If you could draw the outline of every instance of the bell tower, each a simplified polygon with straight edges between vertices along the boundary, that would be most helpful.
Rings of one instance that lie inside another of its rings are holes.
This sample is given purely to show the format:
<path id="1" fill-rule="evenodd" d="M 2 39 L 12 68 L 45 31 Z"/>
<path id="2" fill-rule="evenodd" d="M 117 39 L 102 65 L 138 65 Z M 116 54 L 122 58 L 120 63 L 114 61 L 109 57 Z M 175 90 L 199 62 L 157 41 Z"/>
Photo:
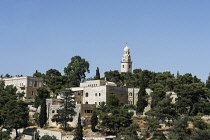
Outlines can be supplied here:
<path id="1" fill-rule="evenodd" d="M 127 45 L 124 49 L 124 51 L 121 63 L 121 72 L 132 72 L 132 63 L 130 54 L 130 50 Z"/>

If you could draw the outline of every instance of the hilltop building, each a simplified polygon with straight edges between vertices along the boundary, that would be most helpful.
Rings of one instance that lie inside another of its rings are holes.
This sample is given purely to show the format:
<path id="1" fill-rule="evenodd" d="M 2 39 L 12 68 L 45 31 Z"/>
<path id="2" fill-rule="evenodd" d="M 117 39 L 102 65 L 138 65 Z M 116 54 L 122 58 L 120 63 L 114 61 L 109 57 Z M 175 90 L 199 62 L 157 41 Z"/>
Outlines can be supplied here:
<path id="1" fill-rule="evenodd" d="M 124 51 L 121 63 L 121 72 L 132 72 L 132 63 L 130 54 L 130 50 L 128 46 L 127 45 L 124 49 Z"/>
<path id="2" fill-rule="evenodd" d="M 40 87 L 43 87 L 43 78 L 36 77 L 24 76 L 19 77 L 15 76 L 16 77 L 6 78 L 2 78 L 3 81 L 4 79 L 5 85 L 5 86 L 10 85 L 12 85 L 16 87 L 17 89 L 17 93 L 20 92 L 20 93 L 24 92 L 25 93 L 24 95 L 24 99 L 34 99 L 36 94 L 37 94 L 37 90 L 36 89 Z"/>

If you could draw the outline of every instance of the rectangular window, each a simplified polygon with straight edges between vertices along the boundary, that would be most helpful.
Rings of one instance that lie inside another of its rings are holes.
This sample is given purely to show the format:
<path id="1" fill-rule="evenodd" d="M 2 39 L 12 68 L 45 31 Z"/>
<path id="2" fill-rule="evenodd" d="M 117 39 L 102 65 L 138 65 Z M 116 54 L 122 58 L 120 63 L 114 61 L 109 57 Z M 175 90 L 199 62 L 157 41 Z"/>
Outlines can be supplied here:
<path id="1" fill-rule="evenodd" d="M 97 96 L 97 93 L 95 93 L 95 96 Z"/>
<path id="2" fill-rule="evenodd" d="M 99 96 L 101 96 L 101 93 L 99 93 Z"/>
<path id="3" fill-rule="evenodd" d="M 34 87 L 37 87 L 37 81 L 34 82 Z"/>

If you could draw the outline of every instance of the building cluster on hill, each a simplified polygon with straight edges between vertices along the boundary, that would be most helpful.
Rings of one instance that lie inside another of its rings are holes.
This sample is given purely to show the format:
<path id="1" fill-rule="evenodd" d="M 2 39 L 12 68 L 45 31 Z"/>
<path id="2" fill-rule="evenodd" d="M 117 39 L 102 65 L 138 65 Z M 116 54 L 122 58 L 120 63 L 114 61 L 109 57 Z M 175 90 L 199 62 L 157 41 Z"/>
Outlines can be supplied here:
<path id="1" fill-rule="evenodd" d="M 47 112 L 47 124 L 50 126 L 59 126 L 55 120 L 53 119 L 54 117 L 62 107 L 61 108 L 60 102 L 64 97 L 67 92 L 71 91 L 74 98 L 74 102 L 76 105 L 75 110 L 76 114 L 73 118 L 73 121 L 68 123 L 73 127 L 76 127 L 78 119 L 78 115 L 81 114 L 81 116 L 85 121 L 85 118 L 90 118 L 97 107 L 104 103 L 107 103 L 108 97 L 111 95 L 115 95 L 119 100 L 119 106 L 123 106 L 127 104 L 136 105 L 138 100 L 139 88 L 129 88 L 125 86 L 117 86 L 114 82 L 106 81 L 106 77 L 105 80 L 91 80 L 80 83 L 79 87 L 66 88 L 66 90 L 57 93 L 57 98 L 50 98 L 46 100 Z M 37 88 L 45 86 L 43 78 L 37 77 L 23 76 L 21 77 L 1 78 L 5 81 L 5 85 L 14 85 L 17 89 L 17 93 L 25 93 L 23 100 L 34 100 L 37 93 Z M 121 63 L 121 68 L 120 72 L 132 72 L 132 63 L 130 53 L 130 49 L 126 46 L 124 49 L 124 51 Z M 174 102 L 177 97 L 176 93 L 172 92 L 167 92 L 168 96 L 170 94 L 173 99 L 172 102 Z M 151 97 L 148 98 L 149 103 L 147 107 L 144 108 L 144 113 L 151 109 L 150 101 L 151 103 Z M 153 91 L 150 89 L 146 89 L 146 93 L 150 96 Z"/>

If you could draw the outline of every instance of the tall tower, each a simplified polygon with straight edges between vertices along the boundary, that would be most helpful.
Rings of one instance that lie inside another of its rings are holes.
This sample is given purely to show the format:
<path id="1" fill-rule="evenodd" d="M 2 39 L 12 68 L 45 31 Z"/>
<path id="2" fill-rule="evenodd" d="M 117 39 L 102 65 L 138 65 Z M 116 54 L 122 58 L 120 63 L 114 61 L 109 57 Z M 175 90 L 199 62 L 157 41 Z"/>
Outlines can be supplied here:
<path id="1" fill-rule="evenodd" d="M 127 45 L 124 49 L 124 52 L 121 63 L 121 72 L 132 72 L 132 63 L 130 54 L 130 50 Z"/>

